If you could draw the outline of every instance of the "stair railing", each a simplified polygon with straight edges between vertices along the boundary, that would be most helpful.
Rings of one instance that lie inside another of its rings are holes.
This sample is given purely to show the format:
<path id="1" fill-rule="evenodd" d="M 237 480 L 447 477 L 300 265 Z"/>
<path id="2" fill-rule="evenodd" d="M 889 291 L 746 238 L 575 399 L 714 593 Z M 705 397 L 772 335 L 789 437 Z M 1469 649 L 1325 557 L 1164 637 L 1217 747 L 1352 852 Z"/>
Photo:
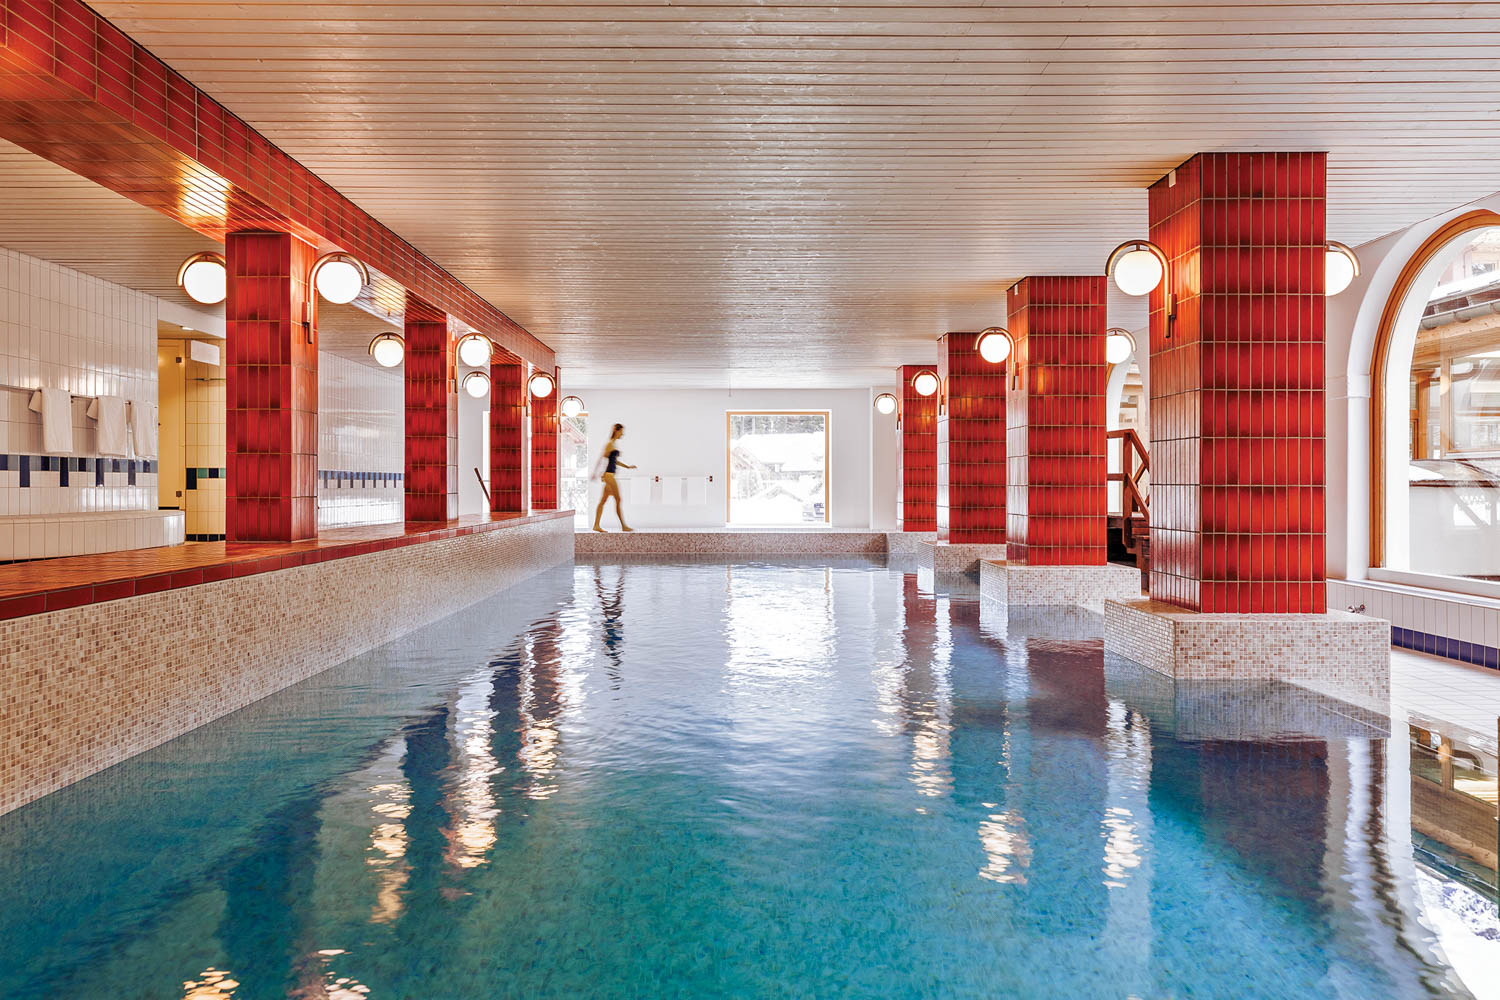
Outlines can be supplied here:
<path id="1" fill-rule="evenodd" d="M 1149 522 L 1148 496 L 1141 482 L 1142 478 L 1149 470 L 1149 456 L 1136 430 L 1129 428 L 1107 431 L 1107 439 L 1119 442 L 1120 471 L 1107 473 L 1108 481 L 1119 483 L 1121 487 L 1121 515 L 1128 521 L 1138 516 Z"/>

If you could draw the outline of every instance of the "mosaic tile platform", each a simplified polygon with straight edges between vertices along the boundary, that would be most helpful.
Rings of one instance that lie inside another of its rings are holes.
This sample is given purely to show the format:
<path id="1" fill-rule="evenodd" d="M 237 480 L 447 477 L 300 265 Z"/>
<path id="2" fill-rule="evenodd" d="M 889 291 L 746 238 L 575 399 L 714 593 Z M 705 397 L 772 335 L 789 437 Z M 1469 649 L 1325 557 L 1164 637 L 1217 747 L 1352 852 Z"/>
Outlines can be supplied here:
<path id="1" fill-rule="evenodd" d="M 1105 602 L 1105 649 L 1178 680 L 1279 680 L 1329 694 L 1365 708 L 1387 712 L 1390 698 L 1390 627 L 1387 622 L 1336 610 L 1323 614 L 1270 614 L 1248 615 L 1193 613 L 1171 605 L 1145 600 Z"/>
<path id="2" fill-rule="evenodd" d="M 956 543 L 934 541 L 924 542 L 919 555 L 924 564 L 930 565 L 935 573 L 944 574 L 956 573 L 961 574 L 977 573 L 981 562 L 987 560 L 1005 560 L 1007 553 L 1006 544 L 968 543 Z"/>
<path id="3" fill-rule="evenodd" d="M 924 553 L 923 545 L 936 543 L 936 531 L 892 531 L 886 533 L 888 554 L 894 558 L 915 557 Z"/>
<path id="4" fill-rule="evenodd" d="M 1014 606 L 1027 605 L 1081 605 L 1102 611 L 1105 600 L 1131 601 L 1141 598 L 1141 575 L 1139 570 L 1130 566 L 1113 564 L 1084 566 L 1031 566 L 986 559 L 980 565 L 981 596 Z"/>
<path id="5" fill-rule="evenodd" d="M 639 554 L 807 555 L 884 555 L 887 550 L 887 533 L 883 531 L 784 531 L 769 530 L 672 531 L 640 529 L 632 532 L 578 532 L 575 539 L 575 551 L 580 556 Z"/>

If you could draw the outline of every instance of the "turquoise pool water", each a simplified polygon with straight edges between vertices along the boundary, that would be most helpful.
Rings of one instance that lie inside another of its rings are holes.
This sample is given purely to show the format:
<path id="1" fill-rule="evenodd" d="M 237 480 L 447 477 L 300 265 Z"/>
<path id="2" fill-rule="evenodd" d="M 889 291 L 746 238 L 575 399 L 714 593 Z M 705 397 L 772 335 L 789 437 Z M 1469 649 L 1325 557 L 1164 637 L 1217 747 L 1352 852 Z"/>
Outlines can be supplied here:
<path id="1" fill-rule="evenodd" d="M 1009 615 L 901 570 L 855 561 L 835 564 L 644 564 L 565 567 L 0 819 L 0 998 L 275 998 L 708 997 L 1397 997 L 1465 994 L 1423 917 L 1407 821 L 1388 821 L 1395 752 L 1385 721 L 1293 688 L 1214 686 L 1176 689 L 1102 653 L 1098 620 L 1078 610 Z"/>

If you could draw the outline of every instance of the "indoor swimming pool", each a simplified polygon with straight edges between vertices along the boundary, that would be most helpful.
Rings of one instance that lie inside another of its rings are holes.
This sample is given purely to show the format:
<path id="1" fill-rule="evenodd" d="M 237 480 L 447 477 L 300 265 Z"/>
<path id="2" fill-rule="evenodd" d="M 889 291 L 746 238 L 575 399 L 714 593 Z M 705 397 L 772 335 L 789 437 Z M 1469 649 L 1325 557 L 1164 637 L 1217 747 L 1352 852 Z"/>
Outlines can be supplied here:
<path id="1" fill-rule="evenodd" d="M 899 997 L 1376 998 L 1484 995 L 1474 969 L 1500 968 L 1485 871 L 1442 856 L 1430 823 L 1414 835 L 1412 743 L 1405 725 L 1299 689 L 1264 684 L 1179 686 L 1103 653 L 1099 618 L 1081 610 L 1011 611 L 980 601 L 972 585 L 869 562 L 642 562 L 565 566 L 0 819 L 0 997 L 405 1000 L 570 997 Z"/>

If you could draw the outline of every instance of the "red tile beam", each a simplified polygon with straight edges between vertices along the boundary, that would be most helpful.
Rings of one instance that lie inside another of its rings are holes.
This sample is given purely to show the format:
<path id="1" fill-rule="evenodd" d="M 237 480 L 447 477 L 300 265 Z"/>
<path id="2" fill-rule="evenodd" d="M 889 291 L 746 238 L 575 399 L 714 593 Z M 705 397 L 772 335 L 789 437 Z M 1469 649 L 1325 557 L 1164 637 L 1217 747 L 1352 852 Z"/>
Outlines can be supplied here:
<path id="1" fill-rule="evenodd" d="M 226 536 L 229 541 L 299 541 L 317 534 L 318 360 L 315 332 L 304 325 L 308 271 L 316 256 L 312 246 L 284 232 L 236 232 L 226 238 L 228 293 L 226 301 Z"/>
<path id="2" fill-rule="evenodd" d="M 942 342 L 938 373 L 942 380 L 937 421 L 938 539 L 954 543 L 1002 544 L 1006 542 L 1006 502 L 1005 479 L 1006 435 L 1005 366 L 986 363 L 976 349 L 978 333 L 948 333 Z"/>
<path id="3" fill-rule="evenodd" d="M 935 371 L 935 365 L 906 365 L 898 369 L 902 383 L 898 457 L 900 464 L 898 508 L 899 530 L 914 532 L 934 532 L 937 526 L 936 504 L 937 498 L 937 395 L 924 397 L 917 393 L 912 384 L 915 375 L 923 370 Z"/>
<path id="4" fill-rule="evenodd" d="M 405 311 L 405 519 L 410 522 L 446 521 L 458 517 L 456 346 L 445 312 L 409 294 Z"/>
<path id="5" fill-rule="evenodd" d="M 554 353 L 515 322 L 77 0 L 0 0 L 0 136 L 217 240 L 238 229 L 288 231 L 323 252 L 340 248 L 415 294 L 490 337 L 505 351 L 550 371 L 555 365 Z"/>
<path id="6" fill-rule="evenodd" d="M 491 513 L 527 513 L 530 507 L 527 399 L 527 382 L 529 373 L 525 365 L 502 361 L 491 364 L 491 385 L 490 413 Z"/>
<path id="7" fill-rule="evenodd" d="M 1151 449 L 1151 597 L 1205 613 L 1320 613 L 1325 611 L 1324 288 L 1326 153 L 1214 153 L 1197 155 L 1149 190 L 1150 237 L 1167 255 L 1176 316 L 1168 318 L 1166 289 L 1152 292 L 1150 337 Z"/>
<path id="8" fill-rule="evenodd" d="M 1106 560 L 1107 475 L 1106 450 L 1106 280 L 1103 276 L 1046 277 L 1027 277 L 1010 289 L 1008 327 L 1015 340 L 1010 364 L 1015 372 L 1007 391 L 1007 560 L 1028 565 L 1103 565 Z"/>
<path id="9" fill-rule="evenodd" d="M 550 395 L 544 398 L 531 397 L 531 437 L 530 442 L 531 464 L 531 486 L 530 509 L 536 511 L 558 509 L 559 471 L 559 450 L 558 446 L 559 424 L 559 403 L 561 388 L 559 381 Z"/>

